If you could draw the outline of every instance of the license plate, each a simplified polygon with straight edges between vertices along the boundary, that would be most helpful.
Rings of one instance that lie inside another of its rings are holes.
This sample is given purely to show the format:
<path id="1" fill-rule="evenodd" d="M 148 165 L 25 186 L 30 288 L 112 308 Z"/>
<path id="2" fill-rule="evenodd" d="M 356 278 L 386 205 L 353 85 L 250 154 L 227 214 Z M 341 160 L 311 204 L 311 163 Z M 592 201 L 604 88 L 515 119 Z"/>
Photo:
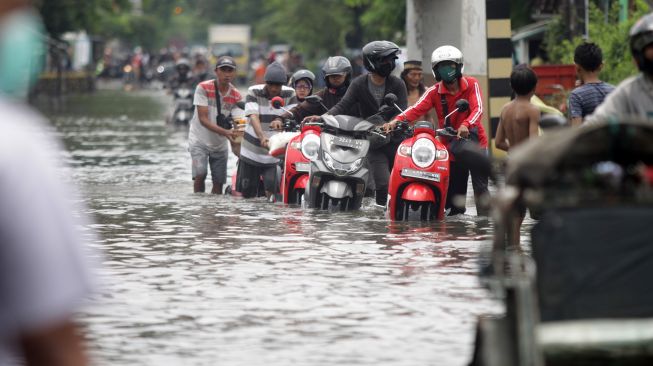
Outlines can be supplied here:
<path id="1" fill-rule="evenodd" d="M 440 182 L 440 174 L 438 173 L 429 172 L 418 170 L 404 168 L 401 172 L 401 176 L 404 177 L 408 177 L 427 180 L 436 182 Z"/>
<path id="2" fill-rule="evenodd" d="M 295 164 L 295 170 L 298 172 L 310 172 L 310 163 L 302 162 L 298 162 L 296 163 Z"/>
<path id="3" fill-rule="evenodd" d="M 349 137 L 343 136 L 335 136 L 333 142 L 335 145 L 347 147 L 352 148 L 359 148 L 360 143 L 358 142 L 354 139 Z"/>

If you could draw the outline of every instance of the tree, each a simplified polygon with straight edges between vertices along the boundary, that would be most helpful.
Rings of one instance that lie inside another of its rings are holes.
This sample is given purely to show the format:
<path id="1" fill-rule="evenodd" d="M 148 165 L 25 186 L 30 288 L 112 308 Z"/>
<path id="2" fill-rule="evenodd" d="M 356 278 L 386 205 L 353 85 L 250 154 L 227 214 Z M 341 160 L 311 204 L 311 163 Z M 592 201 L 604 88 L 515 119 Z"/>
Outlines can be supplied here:
<path id="1" fill-rule="evenodd" d="M 632 59 L 628 43 L 628 32 L 637 19 L 650 11 L 649 5 L 643 0 L 635 0 L 628 21 L 619 22 L 619 13 L 618 0 L 613 0 L 609 10 L 607 14 L 594 3 L 590 3 L 590 9 L 589 40 L 599 45 L 603 51 L 604 67 L 601 76 L 603 80 L 614 84 L 618 83 L 627 77 L 637 72 Z M 562 27 L 560 18 L 556 18 L 549 27 L 544 41 L 546 50 L 551 63 L 566 64 L 573 64 L 574 49 L 585 40 L 581 37 L 575 37 L 571 40 L 563 39 L 564 30 Z"/>
<path id="2" fill-rule="evenodd" d="M 34 0 L 34 5 L 39 11 L 43 19 L 46 30 L 52 36 L 57 38 L 62 34 L 69 31 L 87 30 L 91 32 L 96 31 L 101 19 L 108 14 L 117 14 L 130 8 L 130 4 L 129 0 Z"/>

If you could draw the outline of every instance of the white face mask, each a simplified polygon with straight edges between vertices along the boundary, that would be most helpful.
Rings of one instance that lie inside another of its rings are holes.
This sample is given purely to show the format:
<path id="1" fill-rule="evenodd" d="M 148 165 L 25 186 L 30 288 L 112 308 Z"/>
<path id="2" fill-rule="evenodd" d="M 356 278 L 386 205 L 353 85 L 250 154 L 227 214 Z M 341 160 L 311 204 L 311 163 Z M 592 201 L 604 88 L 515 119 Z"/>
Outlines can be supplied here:
<path id="1" fill-rule="evenodd" d="M 42 21 L 36 13 L 27 9 L 9 13 L 0 19 L 0 93 L 18 98 L 25 98 L 30 87 L 37 79 L 38 75 L 42 69 L 44 54 L 43 40 L 44 34 Z"/>

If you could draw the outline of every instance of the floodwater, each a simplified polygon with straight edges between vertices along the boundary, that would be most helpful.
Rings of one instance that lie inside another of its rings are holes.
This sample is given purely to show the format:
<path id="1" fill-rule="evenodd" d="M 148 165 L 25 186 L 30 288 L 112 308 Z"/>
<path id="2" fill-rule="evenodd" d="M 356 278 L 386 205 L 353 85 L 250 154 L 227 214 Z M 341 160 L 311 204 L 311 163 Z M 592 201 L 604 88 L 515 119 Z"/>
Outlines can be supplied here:
<path id="1" fill-rule="evenodd" d="M 480 286 L 477 278 L 479 250 L 489 245 L 492 229 L 489 220 L 464 215 L 438 223 L 391 224 L 369 201 L 360 212 L 329 214 L 269 203 L 262 199 L 244 200 L 234 197 L 192 193 L 190 158 L 186 148 L 187 131 L 166 126 L 164 118 L 166 96 L 158 92 L 132 92 L 102 91 L 90 96 L 70 97 L 59 111 L 46 111 L 67 148 L 66 159 L 71 167 L 69 177 L 80 186 L 99 239 L 93 244 L 105 254 L 99 276 L 103 285 L 79 318 L 87 329 L 91 355 L 96 365 L 465 365 L 470 360 L 476 319 L 479 314 L 501 312 L 501 306 Z M 232 172 L 236 162 L 231 158 L 229 165 Z"/>

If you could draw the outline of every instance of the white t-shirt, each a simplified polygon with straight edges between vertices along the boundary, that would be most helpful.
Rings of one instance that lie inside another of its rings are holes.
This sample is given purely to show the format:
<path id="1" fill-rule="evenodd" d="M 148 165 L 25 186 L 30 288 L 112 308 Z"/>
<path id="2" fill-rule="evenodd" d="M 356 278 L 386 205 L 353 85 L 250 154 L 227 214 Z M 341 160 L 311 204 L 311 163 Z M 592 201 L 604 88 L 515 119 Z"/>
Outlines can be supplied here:
<path id="1" fill-rule="evenodd" d="M 72 190 L 60 181 L 62 174 L 57 143 L 50 137 L 43 119 L 23 106 L 18 106 L 0 98 L 0 183 L 0 365 L 12 364 L 16 350 L 11 342 L 20 333 L 56 324 L 67 319 L 78 307 L 93 287 L 87 255 L 83 248 L 84 240 L 78 229 L 86 223 L 83 218 L 77 217 L 82 211 L 73 207 L 72 200 L 74 196 Z"/>
<path id="2" fill-rule="evenodd" d="M 204 127 L 199 120 L 196 107 L 195 111 L 190 123 L 189 136 L 189 144 L 192 146 L 198 144 L 203 145 L 214 151 L 223 151 L 228 149 L 228 140 L 227 138 Z M 194 106 L 205 106 L 209 108 L 209 120 L 216 124 L 217 108 L 217 103 L 215 97 L 215 87 L 214 80 L 212 79 L 200 83 L 197 87 L 194 96 Z M 236 105 L 242 98 L 240 92 L 231 84 L 229 91 L 224 95 L 220 94 L 221 100 L 221 112 L 225 117 L 229 116 Z"/>

